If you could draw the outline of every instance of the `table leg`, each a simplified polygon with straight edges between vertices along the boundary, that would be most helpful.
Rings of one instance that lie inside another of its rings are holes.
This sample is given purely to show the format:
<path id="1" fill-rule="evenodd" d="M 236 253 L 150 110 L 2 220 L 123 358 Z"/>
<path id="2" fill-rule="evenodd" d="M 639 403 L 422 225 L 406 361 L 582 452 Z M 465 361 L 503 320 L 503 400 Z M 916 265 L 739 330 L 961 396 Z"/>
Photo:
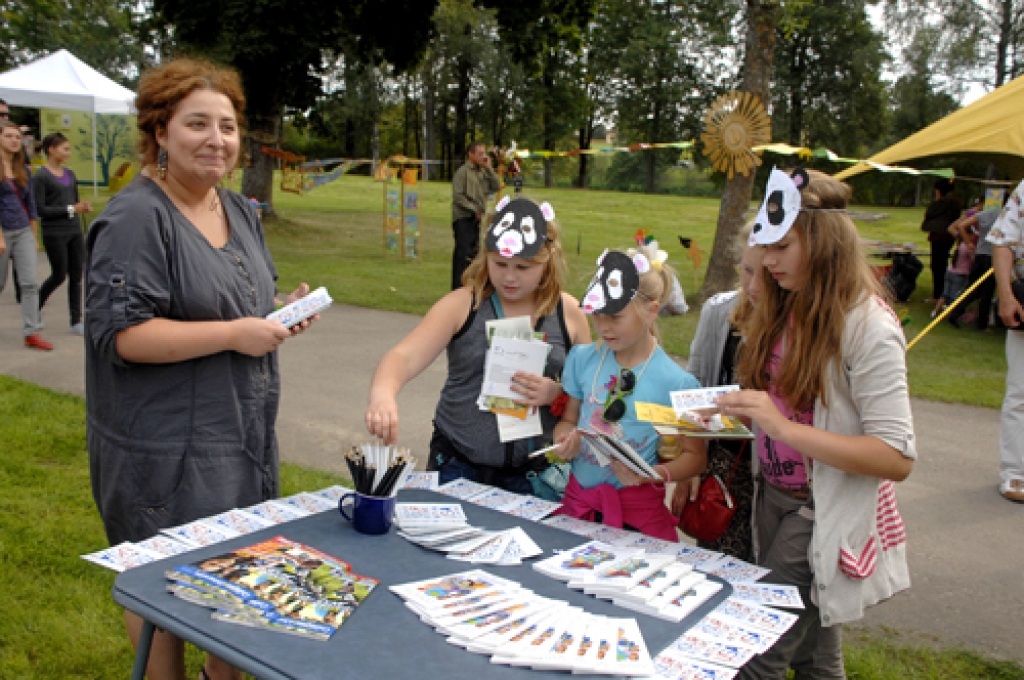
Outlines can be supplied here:
<path id="1" fill-rule="evenodd" d="M 144 680 L 147 665 L 155 628 L 154 624 L 147 620 L 144 620 L 140 635 L 134 664 L 131 677 L 131 680 Z"/>

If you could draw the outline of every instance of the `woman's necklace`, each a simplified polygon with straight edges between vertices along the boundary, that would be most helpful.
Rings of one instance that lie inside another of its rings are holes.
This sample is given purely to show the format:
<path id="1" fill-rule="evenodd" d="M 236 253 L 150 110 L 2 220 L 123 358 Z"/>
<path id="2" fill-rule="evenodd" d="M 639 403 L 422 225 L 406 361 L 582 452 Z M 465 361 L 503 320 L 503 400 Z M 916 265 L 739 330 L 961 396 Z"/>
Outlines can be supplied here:
<path id="1" fill-rule="evenodd" d="M 591 393 L 596 402 L 597 399 L 598 379 L 600 377 L 603 364 L 609 348 L 605 347 L 602 351 L 601 357 L 598 368 L 595 372 L 592 387 Z M 635 385 L 638 385 L 652 358 L 659 345 L 655 339 L 651 352 L 642 366 L 636 377 Z"/>

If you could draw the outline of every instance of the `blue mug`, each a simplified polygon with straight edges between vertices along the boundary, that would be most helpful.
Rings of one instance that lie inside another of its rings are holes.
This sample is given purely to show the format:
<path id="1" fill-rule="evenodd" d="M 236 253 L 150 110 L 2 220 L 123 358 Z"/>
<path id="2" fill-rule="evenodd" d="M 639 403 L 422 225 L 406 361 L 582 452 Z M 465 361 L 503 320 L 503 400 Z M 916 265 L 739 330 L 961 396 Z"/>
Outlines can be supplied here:
<path id="1" fill-rule="evenodd" d="M 339 512 L 348 521 L 353 524 L 356 531 L 364 534 L 375 535 L 387 534 L 390 529 L 393 521 L 395 497 L 376 497 L 368 496 L 358 493 L 347 493 L 339 500 Z M 346 511 L 346 501 L 351 498 L 355 500 L 352 503 L 352 517 Z"/>

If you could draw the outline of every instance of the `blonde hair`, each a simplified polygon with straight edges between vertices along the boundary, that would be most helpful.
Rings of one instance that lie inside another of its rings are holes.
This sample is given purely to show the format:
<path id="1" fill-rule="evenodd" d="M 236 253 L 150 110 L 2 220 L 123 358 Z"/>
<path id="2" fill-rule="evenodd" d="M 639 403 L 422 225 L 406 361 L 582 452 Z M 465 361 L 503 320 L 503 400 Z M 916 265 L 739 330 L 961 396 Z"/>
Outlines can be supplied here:
<path id="1" fill-rule="evenodd" d="M 674 269 L 665 262 L 658 262 L 658 244 L 655 240 L 650 243 L 627 251 L 631 255 L 638 252 L 644 255 L 652 265 L 647 272 L 639 276 L 638 295 L 631 301 L 640 304 L 639 298 L 659 302 L 659 309 L 664 308 L 671 297 L 673 288 L 673 281 L 675 276 Z M 657 323 L 657 315 L 648 329 L 653 337 L 660 342 L 661 338 Z"/>
<path id="2" fill-rule="evenodd" d="M 547 222 L 547 239 L 533 258 L 524 258 L 527 262 L 545 265 L 545 270 L 535 293 L 535 308 L 538 318 L 552 314 L 556 309 L 563 290 L 567 268 L 560 238 L 560 227 L 556 219 Z M 488 298 L 495 290 L 490 278 L 487 263 L 488 251 L 482 247 L 462 276 L 462 284 L 471 288 L 474 296 L 474 310 L 478 308 L 484 299 Z M 481 236 L 481 243 L 486 243 L 486 229 Z"/>
<path id="3" fill-rule="evenodd" d="M 752 301 L 740 284 L 738 291 L 738 295 L 736 303 L 729 317 L 729 323 L 736 328 L 742 328 L 751 314 L 752 308 Z M 748 242 L 753 226 L 753 220 L 744 227 L 739 236 L 739 243 L 742 244 L 740 263 L 742 265 L 742 258 L 745 254 L 747 248 L 757 247 L 755 246 L 750 246 Z"/>
<path id="4" fill-rule="evenodd" d="M 838 379 L 842 361 L 842 341 L 847 313 L 871 295 L 884 295 L 860 247 L 858 231 L 846 212 L 814 212 L 815 208 L 841 210 L 846 208 L 851 192 L 847 185 L 817 171 L 807 170 L 810 181 L 801 194 L 803 208 L 792 227 L 801 244 L 805 259 L 804 282 L 799 291 L 784 290 L 764 267 L 760 272 L 763 293 L 741 326 L 746 342 L 738 367 L 741 382 L 752 389 L 767 390 L 770 379 L 768 373 L 775 346 L 785 333 L 786 345 L 781 362 L 771 380 L 776 391 L 794 409 L 810 408 L 818 397 L 826 407 L 826 384 L 830 365 Z"/>

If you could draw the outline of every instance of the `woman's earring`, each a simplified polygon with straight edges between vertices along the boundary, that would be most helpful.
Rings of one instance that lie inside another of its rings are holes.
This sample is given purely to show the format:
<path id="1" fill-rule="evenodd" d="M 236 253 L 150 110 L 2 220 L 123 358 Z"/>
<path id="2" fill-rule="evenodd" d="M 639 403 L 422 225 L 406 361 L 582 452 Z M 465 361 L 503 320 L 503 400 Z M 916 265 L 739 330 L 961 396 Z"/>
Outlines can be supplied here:
<path id="1" fill-rule="evenodd" d="M 162 180 L 166 178 L 167 166 L 167 151 L 161 147 L 158 153 L 157 160 L 157 170 L 159 178 Z"/>

